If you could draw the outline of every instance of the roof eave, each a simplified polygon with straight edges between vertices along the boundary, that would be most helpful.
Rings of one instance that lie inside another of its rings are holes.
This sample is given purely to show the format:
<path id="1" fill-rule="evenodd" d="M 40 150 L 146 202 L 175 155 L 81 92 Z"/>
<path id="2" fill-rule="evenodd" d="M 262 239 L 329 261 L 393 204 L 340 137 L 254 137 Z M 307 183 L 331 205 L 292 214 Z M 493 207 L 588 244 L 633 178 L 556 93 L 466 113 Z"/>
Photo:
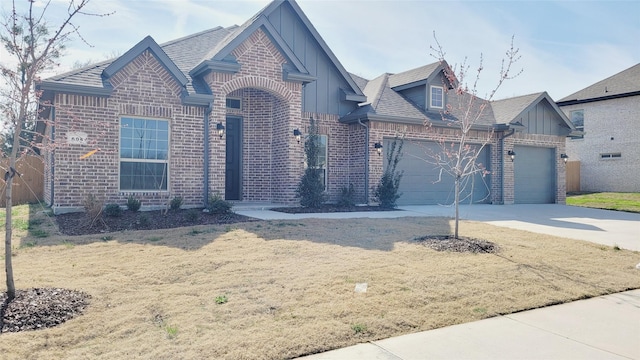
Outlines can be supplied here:
<path id="1" fill-rule="evenodd" d="M 636 96 L 640 96 L 640 91 L 633 91 L 635 92 L 630 92 L 612 95 L 592 98 L 582 99 L 576 99 L 560 101 L 556 102 L 557 106 L 561 107 L 566 106 L 580 104 L 594 102 L 608 100 Z"/>
<path id="2" fill-rule="evenodd" d="M 38 89 L 45 91 L 59 92 L 103 97 L 107 97 L 111 95 L 114 89 L 109 85 L 105 85 L 104 87 L 99 87 L 75 84 L 55 82 L 56 81 L 42 81 L 37 85 Z"/>
<path id="3" fill-rule="evenodd" d="M 189 74 L 192 78 L 196 78 L 206 74 L 210 71 L 214 72 L 225 73 L 237 73 L 241 68 L 241 64 L 234 62 L 230 61 L 212 60 L 206 60 L 202 62 L 189 72 Z"/>

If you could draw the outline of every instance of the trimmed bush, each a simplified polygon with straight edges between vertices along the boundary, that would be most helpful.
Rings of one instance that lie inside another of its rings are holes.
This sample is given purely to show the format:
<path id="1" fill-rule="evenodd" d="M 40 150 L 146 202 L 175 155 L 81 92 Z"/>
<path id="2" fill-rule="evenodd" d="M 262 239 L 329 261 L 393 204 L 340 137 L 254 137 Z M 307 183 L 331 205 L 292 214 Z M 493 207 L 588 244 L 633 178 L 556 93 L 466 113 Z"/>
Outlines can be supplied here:
<path id="1" fill-rule="evenodd" d="M 337 205 L 341 207 L 351 207 L 355 206 L 355 192 L 354 185 L 350 183 L 348 187 L 343 186 L 341 189 L 341 193 Z"/>
<path id="2" fill-rule="evenodd" d="M 170 202 L 170 209 L 173 210 L 179 210 L 181 207 L 183 202 L 183 198 L 179 196 L 175 196 Z"/>
<path id="3" fill-rule="evenodd" d="M 107 204 L 104 210 L 105 215 L 111 217 L 120 217 L 122 214 L 122 210 L 118 204 L 112 203 L 111 204 Z"/>
<path id="4" fill-rule="evenodd" d="M 207 209 L 210 213 L 215 214 L 223 214 L 230 213 L 233 205 L 229 202 L 223 199 L 218 192 L 209 196 L 209 200 L 207 205 Z"/>
<path id="5" fill-rule="evenodd" d="M 140 209 L 141 205 L 141 201 L 137 199 L 132 195 L 130 195 L 127 200 L 127 206 L 128 210 L 135 212 L 136 212 Z"/>

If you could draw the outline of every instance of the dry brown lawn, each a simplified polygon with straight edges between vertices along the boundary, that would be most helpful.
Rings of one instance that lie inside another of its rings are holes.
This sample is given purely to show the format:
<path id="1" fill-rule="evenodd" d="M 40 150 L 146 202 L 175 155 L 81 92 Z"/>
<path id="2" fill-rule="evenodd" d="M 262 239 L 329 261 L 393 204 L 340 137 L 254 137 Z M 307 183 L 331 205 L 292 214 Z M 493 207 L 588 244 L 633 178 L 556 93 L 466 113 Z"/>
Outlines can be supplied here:
<path id="1" fill-rule="evenodd" d="M 435 252 L 412 239 L 429 234 L 445 234 L 451 231 L 451 220 L 440 218 L 268 221 L 228 225 L 117 233 L 78 237 L 54 235 L 36 239 L 17 231 L 14 265 L 18 288 L 61 287 L 85 291 L 93 297 L 85 314 L 52 329 L 0 334 L 0 353 L 4 359 L 119 359 L 128 358 L 181 359 L 277 359 L 290 358 L 383 338 L 446 326 L 532 308 L 640 287 L 640 273 L 633 267 L 640 260 L 638 252 L 619 250 L 599 245 L 470 222 L 461 223 L 461 235 L 492 241 L 500 247 L 499 254 L 482 254 Z M 367 293 L 355 293 L 355 284 L 367 282 Z"/>

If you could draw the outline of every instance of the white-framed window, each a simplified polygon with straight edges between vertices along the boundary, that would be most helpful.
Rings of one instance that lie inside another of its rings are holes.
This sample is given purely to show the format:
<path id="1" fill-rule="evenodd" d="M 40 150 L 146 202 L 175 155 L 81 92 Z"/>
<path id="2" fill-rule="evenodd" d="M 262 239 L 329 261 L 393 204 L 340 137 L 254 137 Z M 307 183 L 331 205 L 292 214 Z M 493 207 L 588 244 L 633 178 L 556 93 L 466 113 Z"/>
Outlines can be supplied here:
<path id="1" fill-rule="evenodd" d="M 573 124 L 576 128 L 576 129 L 580 131 L 584 131 L 584 110 L 582 109 L 578 109 L 580 110 L 576 110 L 570 111 L 570 119 Z M 582 139 L 585 137 L 582 135 L 578 136 L 572 136 L 571 139 Z"/>
<path id="2" fill-rule="evenodd" d="M 122 117 L 120 125 L 120 191 L 164 191 L 168 190 L 169 158 L 169 124 L 168 120 L 126 117 Z"/>
<path id="3" fill-rule="evenodd" d="M 600 155 L 600 159 L 603 160 L 619 159 L 622 157 L 621 154 L 622 153 L 601 153 Z"/>
<path id="4" fill-rule="evenodd" d="M 430 86 L 430 98 L 429 105 L 430 103 L 430 108 L 443 108 L 444 106 L 444 92 L 443 87 L 439 86 Z"/>
<path id="5" fill-rule="evenodd" d="M 318 159 L 318 165 L 316 168 L 320 175 L 320 179 L 322 183 L 323 187 L 326 192 L 327 188 L 327 175 L 328 153 L 328 135 L 318 135 L 319 146 Z M 305 157 L 304 165 L 306 170 L 308 165 Z"/>

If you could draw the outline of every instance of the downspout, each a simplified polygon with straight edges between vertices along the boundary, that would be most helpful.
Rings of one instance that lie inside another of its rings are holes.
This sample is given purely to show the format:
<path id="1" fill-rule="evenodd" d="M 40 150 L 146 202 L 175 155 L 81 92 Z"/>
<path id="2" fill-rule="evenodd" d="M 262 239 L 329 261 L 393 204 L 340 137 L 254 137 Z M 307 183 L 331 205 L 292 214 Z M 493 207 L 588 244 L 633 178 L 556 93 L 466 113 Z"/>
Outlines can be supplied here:
<path id="1" fill-rule="evenodd" d="M 501 155 L 500 153 L 501 165 L 501 202 L 503 206 L 504 204 L 504 177 L 505 179 L 504 170 L 504 139 L 511 136 L 515 134 L 516 130 L 511 128 L 511 132 L 506 135 L 505 136 L 503 131 L 503 135 L 500 139 L 500 149 Z"/>
<path id="2" fill-rule="evenodd" d="M 51 106 L 51 124 L 52 122 L 51 129 L 51 161 L 50 188 L 51 206 L 53 209 L 55 200 L 54 193 L 55 183 L 54 178 L 55 180 L 55 106 Z"/>
<path id="3" fill-rule="evenodd" d="M 204 116 L 204 151 L 203 166 L 204 182 L 203 186 L 204 206 L 207 207 L 209 198 L 209 159 L 210 161 L 209 146 L 210 137 L 209 130 L 209 117 L 211 113 L 213 106 L 213 102 L 210 102 L 205 109 Z"/>
<path id="4" fill-rule="evenodd" d="M 365 132 L 365 167 L 364 172 L 365 178 L 364 182 L 365 188 L 364 195 L 365 193 L 365 204 L 369 204 L 369 127 L 362 122 L 360 118 L 358 118 L 357 122 L 366 129 Z"/>

